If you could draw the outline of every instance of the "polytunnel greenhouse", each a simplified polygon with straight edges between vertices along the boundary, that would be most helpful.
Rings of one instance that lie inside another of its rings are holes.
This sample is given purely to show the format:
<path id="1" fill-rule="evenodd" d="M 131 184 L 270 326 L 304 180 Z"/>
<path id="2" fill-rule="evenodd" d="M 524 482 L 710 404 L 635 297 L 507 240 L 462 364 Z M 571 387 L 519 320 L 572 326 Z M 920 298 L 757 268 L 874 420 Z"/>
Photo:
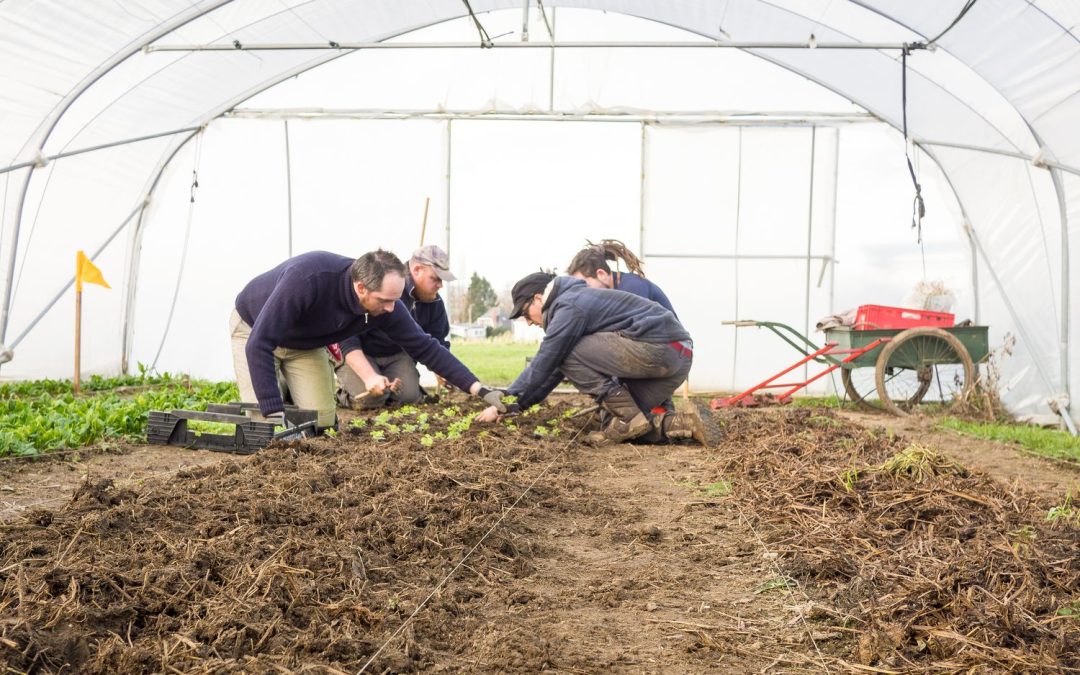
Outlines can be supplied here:
<path id="1" fill-rule="evenodd" d="M 1080 451 L 1071 394 L 1080 386 L 1080 343 L 1070 254 L 1080 248 L 1080 1 L 1044 0 L 0 0 L 0 671 L 28 673 L 264 673 L 1070 672 L 1080 670 Z"/>

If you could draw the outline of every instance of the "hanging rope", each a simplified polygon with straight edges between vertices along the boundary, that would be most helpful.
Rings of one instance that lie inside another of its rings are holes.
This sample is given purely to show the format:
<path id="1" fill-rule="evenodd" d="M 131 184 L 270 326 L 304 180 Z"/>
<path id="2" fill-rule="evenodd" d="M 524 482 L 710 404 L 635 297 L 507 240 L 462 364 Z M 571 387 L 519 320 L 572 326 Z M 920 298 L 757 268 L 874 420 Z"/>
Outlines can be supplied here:
<path id="1" fill-rule="evenodd" d="M 907 57 L 912 45 L 905 45 L 901 52 L 902 62 L 902 125 L 905 156 L 910 175 L 915 189 L 915 195 L 912 207 L 912 222 L 911 227 L 917 231 L 917 240 L 921 245 L 922 241 L 921 229 L 922 220 L 925 215 L 925 204 L 921 192 L 921 186 L 917 178 L 912 162 L 908 147 L 907 110 Z"/>
<path id="2" fill-rule="evenodd" d="M 172 300 L 159 347 L 151 364 L 149 370 L 155 372 L 157 363 L 160 357 L 169 332 L 174 315 L 186 263 L 193 217 L 196 191 L 199 186 L 197 174 L 201 158 L 201 147 L 202 131 L 199 131 L 196 140 L 189 204 L 185 234 L 177 277 Z"/>
<path id="3" fill-rule="evenodd" d="M 931 45 L 937 42 L 959 22 L 973 6 L 978 0 L 968 0 L 956 17 L 944 30 L 935 37 L 925 43 L 927 45 Z"/>
<path id="4" fill-rule="evenodd" d="M 469 0 L 462 0 L 462 1 L 467 9 L 470 17 L 473 21 L 478 31 L 480 38 L 480 48 L 493 48 L 493 42 L 486 30 L 476 16 Z"/>
<path id="5" fill-rule="evenodd" d="M 948 26 L 933 38 L 925 42 L 906 43 L 901 51 L 902 73 L 902 120 L 905 155 L 909 171 L 915 190 L 912 208 L 912 229 L 916 230 L 918 243 L 922 246 L 922 220 L 925 216 L 925 204 L 921 192 L 921 186 L 917 178 L 912 162 L 908 146 L 909 141 L 907 126 L 907 57 L 912 50 L 919 49 L 926 49 L 933 45 L 954 27 L 955 27 L 974 5 L 978 0 L 967 0 L 959 13 Z"/>

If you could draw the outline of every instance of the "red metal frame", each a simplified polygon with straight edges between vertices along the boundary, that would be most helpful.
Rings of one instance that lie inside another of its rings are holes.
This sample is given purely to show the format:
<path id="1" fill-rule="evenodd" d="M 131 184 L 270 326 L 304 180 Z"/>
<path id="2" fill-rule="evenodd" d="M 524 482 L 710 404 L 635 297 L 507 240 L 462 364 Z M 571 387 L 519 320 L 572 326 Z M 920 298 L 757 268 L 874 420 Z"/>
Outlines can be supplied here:
<path id="1" fill-rule="evenodd" d="M 793 394 L 811 383 L 841 367 L 845 363 L 850 362 L 891 339 L 884 336 L 861 347 L 852 349 L 834 349 L 838 343 L 830 341 L 813 353 L 809 353 L 799 361 L 762 382 L 739 394 L 726 398 L 715 398 L 710 401 L 710 408 L 715 409 L 740 405 L 749 407 L 769 403 L 788 403 Z M 843 359 L 804 381 L 787 383 L 772 383 L 777 379 L 812 360 L 844 354 L 848 355 Z M 755 394 L 761 389 L 789 387 L 789 389 L 777 397 L 767 393 L 763 396 Z"/>

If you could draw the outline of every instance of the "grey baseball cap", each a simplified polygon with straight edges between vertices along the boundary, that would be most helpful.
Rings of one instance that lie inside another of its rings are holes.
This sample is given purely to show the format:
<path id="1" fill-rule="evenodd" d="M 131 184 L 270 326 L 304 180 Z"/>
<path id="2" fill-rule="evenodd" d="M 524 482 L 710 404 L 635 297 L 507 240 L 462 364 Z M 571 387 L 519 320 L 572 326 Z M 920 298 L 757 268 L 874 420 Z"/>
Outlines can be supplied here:
<path id="1" fill-rule="evenodd" d="M 449 258 L 447 253 L 439 247 L 435 245 L 427 245 L 415 250 L 411 257 L 412 260 L 432 267 L 435 271 L 438 277 L 444 281 L 452 281 L 456 280 L 456 276 L 451 273 L 449 269 Z"/>

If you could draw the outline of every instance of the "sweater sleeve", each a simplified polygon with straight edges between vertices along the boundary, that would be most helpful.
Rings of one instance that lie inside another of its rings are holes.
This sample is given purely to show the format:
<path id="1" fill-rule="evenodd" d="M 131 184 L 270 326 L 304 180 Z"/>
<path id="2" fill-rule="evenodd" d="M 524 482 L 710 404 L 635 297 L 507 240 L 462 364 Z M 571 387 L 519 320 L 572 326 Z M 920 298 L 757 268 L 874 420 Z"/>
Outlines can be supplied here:
<path id="1" fill-rule="evenodd" d="M 437 340 L 423 331 L 399 299 L 393 312 L 381 316 L 381 329 L 411 357 L 451 383 L 467 393 L 474 383 L 479 382 L 478 378 L 445 347 Z"/>
<path id="2" fill-rule="evenodd" d="M 245 352 L 253 388 L 260 407 L 260 412 L 265 415 L 282 411 L 284 406 L 276 375 L 273 352 L 281 343 L 289 327 L 294 324 L 305 309 L 311 305 L 314 299 L 314 289 L 309 282 L 290 271 L 283 275 L 259 312 L 245 347 Z"/>
<path id="3" fill-rule="evenodd" d="M 585 317 L 576 307 L 568 306 L 560 308 L 546 328 L 546 334 L 536 355 L 528 367 L 507 392 L 518 397 L 518 402 L 524 409 L 541 401 L 558 385 L 562 378 L 560 366 L 576 345 L 584 332 L 586 324 Z"/>

